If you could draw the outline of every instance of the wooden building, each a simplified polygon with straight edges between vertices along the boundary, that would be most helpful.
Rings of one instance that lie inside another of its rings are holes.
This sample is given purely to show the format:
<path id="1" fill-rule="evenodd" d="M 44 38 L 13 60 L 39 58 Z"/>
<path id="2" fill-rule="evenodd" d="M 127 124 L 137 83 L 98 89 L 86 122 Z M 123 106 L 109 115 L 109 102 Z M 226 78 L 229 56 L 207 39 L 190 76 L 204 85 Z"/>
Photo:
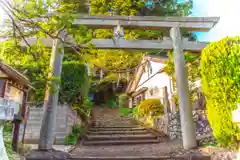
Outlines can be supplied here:
<path id="1" fill-rule="evenodd" d="M 12 144 L 13 150 L 17 151 L 18 147 L 17 144 L 23 140 L 24 136 L 24 131 L 26 119 L 26 111 L 27 113 L 26 104 L 29 90 L 33 88 L 30 84 L 30 83 L 27 77 L 26 77 L 10 66 L 6 64 L 3 60 L 0 60 L 0 97 L 7 100 L 11 100 L 15 102 L 19 106 L 19 110 L 18 115 L 14 115 L 13 128 L 13 142 Z"/>

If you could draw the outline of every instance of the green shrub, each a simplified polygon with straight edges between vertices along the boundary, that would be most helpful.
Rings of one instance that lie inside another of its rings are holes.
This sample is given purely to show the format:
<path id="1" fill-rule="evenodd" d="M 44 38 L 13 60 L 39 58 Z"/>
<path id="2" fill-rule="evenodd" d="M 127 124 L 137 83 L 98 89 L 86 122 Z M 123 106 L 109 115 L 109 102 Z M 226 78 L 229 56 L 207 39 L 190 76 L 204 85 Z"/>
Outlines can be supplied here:
<path id="1" fill-rule="evenodd" d="M 119 107 L 128 107 L 129 105 L 129 96 L 126 94 L 122 94 L 120 95 L 119 95 L 118 99 L 118 103 Z"/>
<path id="2" fill-rule="evenodd" d="M 237 140 L 240 140 L 240 131 L 238 127 L 232 123 L 232 118 L 231 111 L 237 108 L 237 103 L 240 103 L 240 57 L 240 37 L 229 37 L 221 40 L 217 42 L 214 42 L 209 45 L 202 51 L 201 58 L 200 66 L 202 79 L 202 87 L 206 100 L 207 114 L 209 122 L 213 130 L 213 133 L 217 140 L 224 146 L 228 146 L 233 147 Z"/>
<path id="3" fill-rule="evenodd" d="M 64 141 L 65 145 L 75 145 L 79 138 L 81 138 L 86 135 L 87 130 L 85 126 L 82 126 L 75 124 L 72 126 L 72 130 L 70 134 L 64 138 Z"/>
<path id="4" fill-rule="evenodd" d="M 110 99 L 105 102 L 105 106 L 107 106 L 109 108 L 117 108 L 118 106 L 116 100 L 112 99 Z"/>
<path id="5" fill-rule="evenodd" d="M 120 108 L 119 111 L 120 109 L 120 114 L 121 116 L 125 116 L 129 115 L 133 113 L 133 109 L 131 108 Z"/>
<path id="6" fill-rule="evenodd" d="M 3 138 L 6 150 L 6 151 L 8 155 L 9 160 L 16 160 L 18 156 L 18 154 L 13 151 L 12 148 L 12 125 L 10 121 L 9 121 L 4 124 L 3 133 Z"/>
<path id="7" fill-rule="evenodd" d="M 63 62 L 61 78 L 61 86 L 59 94 L 60 97 L 59 100 L 62 103 L 73 104 L 78 103 L 79 96 L 80 97 L 86 97 L 88 94 L 91 82 L 91 80 L 89 76 L 88 75 L 88 71 L 87 67 L 84 63 L 84 62 L 72 60 L 70 61 L 65 61 Z"/>
<path id="8" fill-rule="evenodd" d="M 164 112 L 164 108 L 162 104 L 160 103 L 160 99 L 148 99 L 141 101 L 141 103 L 135 107 L 134 112 L 133 110 L 133 115 L 135 119 L 138 119 L 138 117 L 149 116 L 150 116 L 151 111 L 153 114 L 153 116 L 158 116 L 163 114 Z"/>
<path id="9" fill-rule="evenodd" d="M 83 104 L 74 104 L 72 107 L 72 109 L 77 111 L 78 114 L 83 122 L 86 122 L 88 117 L 89 117 L 92 109 L 93 103 L 90 98 L 86 97 L 87 98 L 84 98 Z"/>

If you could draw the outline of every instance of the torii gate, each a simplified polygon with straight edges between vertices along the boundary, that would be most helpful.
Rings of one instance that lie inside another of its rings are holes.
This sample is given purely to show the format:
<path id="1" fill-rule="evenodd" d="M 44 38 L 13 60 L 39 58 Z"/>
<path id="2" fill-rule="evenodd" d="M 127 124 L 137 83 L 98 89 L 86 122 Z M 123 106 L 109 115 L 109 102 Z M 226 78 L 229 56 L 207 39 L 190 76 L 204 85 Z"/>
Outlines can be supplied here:
<path id="1" fill-rule="evenodd" d="M 192 114 L 192 109 L 189 96 L 187 74 L 186 70 L 183 50 L 196 51 L 201 51 L 208 43 L 194 42 L 183 40 L 182 41 L 180 29 L 189 31 L 193 31 L 208 32 L 212 28 L 218 23 L 219 19 L 218 17 L 159 17 L 145 16 L 147 17 L 135 16 L 130 17 L 128 16 L 79 16 L 74 23 L 74 25 L 84 25 L 90 28 L 101 29 L 112 29 L 118 27 L 129 29 L 143 29 L 154 30 L 167 29 L 169 30 L 171 39 L 159 40 L 126 40 L 115 37 L 115 41 L 108 39 L 93 39 L 91 42 L 99 49 L 160 49 L 173 50 L 175 68 L 175 72 L 178 92 L 179 96 L 179 103 L 181 118 L 182 135 L 183 141 L 183 145 L 185 149 L 196 147 L 196 143 L 195 128 L 193 121 Z M 53 60 L 51 68 L 54 76 L 60 76 L 61 70 L 61 64 L 63 53 L 57 54 L 53 52 L 51 58 Z M 46 45 L 50 47 L 52 42 L 48 40 L 53 40 L 51 39 L 43 39 L 43 41 Z M 57 40 L 53 44 L 53 49 L 61 46 Z M 44 127 L 51 127 L 53 122 L 47 122 Z M 30 44 L 34 43 L 34 38 L 27 39 Z M 49 121 L 51 118 L 54 122 L 54 116 L 49 117 Z M 79 45 L 82 47 L 87 48 L 87 45 Z M 124 32 L 122 28 L 121 33 Z M 49 136 L 53 136 L 51 135 L 47 136 L 51 139 Z"/>

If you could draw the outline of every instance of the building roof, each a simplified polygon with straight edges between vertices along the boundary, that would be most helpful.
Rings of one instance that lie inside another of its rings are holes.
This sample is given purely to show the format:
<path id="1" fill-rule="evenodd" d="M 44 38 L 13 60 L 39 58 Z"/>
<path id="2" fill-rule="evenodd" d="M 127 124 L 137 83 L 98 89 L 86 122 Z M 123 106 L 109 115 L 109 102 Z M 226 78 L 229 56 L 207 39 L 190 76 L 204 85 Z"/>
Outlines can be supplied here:
<path id="1" fill-rule="evenodd" d="M 17 83 L 21 85 L 26 87 L 33 88 L 30 84 L 30 82 L 28 78 L 22 74 L 12 67 L 7 64 L 2 60 L 0 58 L 0 70 L 5 73 L 8 77 L 9 78 L 13 80 Z"/>
<path id="2" fill-rule="evenodd" d="M 143 87 L 141 88 L 137 91 L 132 94 L 133 98 L 134 97 L 148 90 L 148 87 Z"/>

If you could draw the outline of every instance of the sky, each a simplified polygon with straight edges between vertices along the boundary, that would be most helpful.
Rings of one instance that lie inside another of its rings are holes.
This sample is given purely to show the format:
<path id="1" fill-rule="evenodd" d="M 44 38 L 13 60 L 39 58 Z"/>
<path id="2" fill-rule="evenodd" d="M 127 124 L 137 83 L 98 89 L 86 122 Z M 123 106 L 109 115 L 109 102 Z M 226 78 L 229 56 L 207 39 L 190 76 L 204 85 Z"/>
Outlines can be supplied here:
<path id="1" fill-rule="evenodd" d="M 234 36 L 239 35 L 240 37 L 240 21 L 238 17 L 237 18 L 237 13 L 239 13 L 240 8 L 240 0 L 193 0 L 193 8 L 192 12 L 193 12 L 192 16 L 202 17 L 203 16 L 211 17 L 214 16 L 220 17 L 220 21 L 218 23 L 210 32 L 206 33 L 197 33 L 198 40 L 201 41 L 208 41 L 208 42 L 220 40 L 222 38 L 228 36 Z M 3 12 L 0 8 L 0 25 L 2 25 L 1 22 L 3 18 Z"/>
<path id="2" fill-rule="evenodd" d="M 216 16 L 220 17 L 220 21 L 218 23 L 210 32 L 206 33 L 201 33 L 197 34 L 198 40 L 201 41 L 215 41 L 219 40 L 224 37 L 229 36 L 240 36 L 240 20 L 238 16 L 236 15 L 239 13 L 240 7 L 240 0 L 193 0 L 194 3 L 192 13 L 193 11 L 193 16 L 207 16 L 211 17 L 212 16 Z"/>

